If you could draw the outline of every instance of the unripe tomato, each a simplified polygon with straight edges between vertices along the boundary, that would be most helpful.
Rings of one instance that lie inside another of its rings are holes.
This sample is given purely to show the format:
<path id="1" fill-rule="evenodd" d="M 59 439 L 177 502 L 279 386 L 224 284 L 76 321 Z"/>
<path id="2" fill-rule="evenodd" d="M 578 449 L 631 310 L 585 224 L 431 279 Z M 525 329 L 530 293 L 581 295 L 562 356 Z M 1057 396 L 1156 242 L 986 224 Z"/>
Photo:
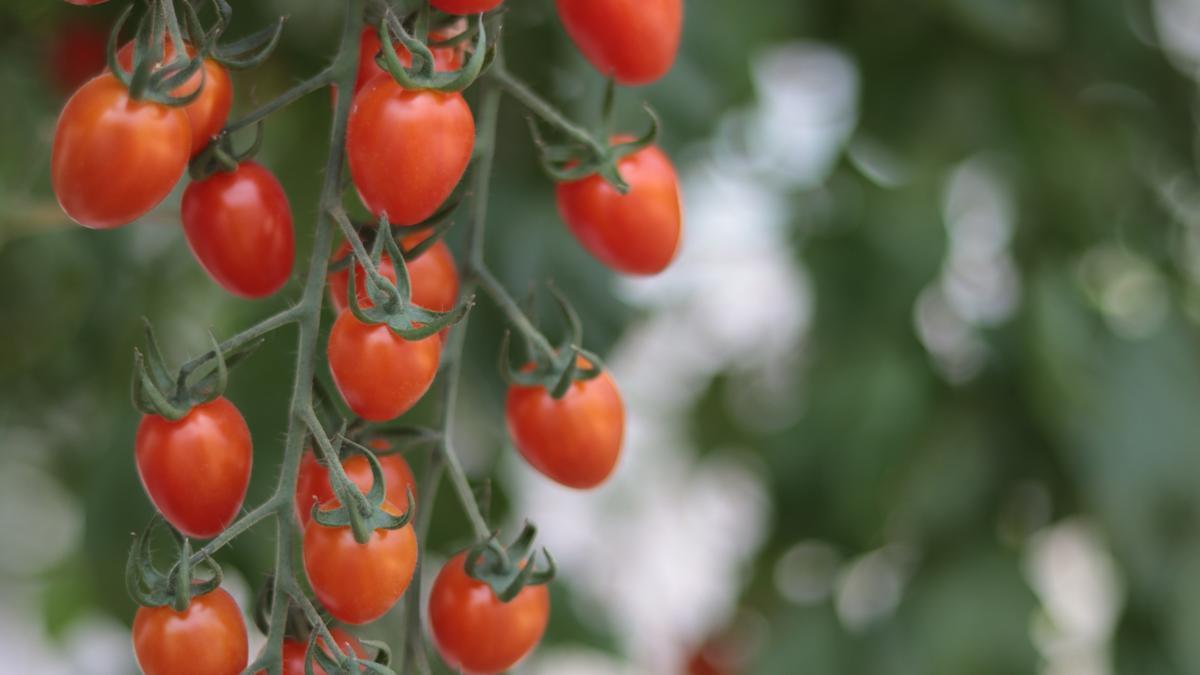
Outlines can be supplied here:
<path id="1" fill-rule="evenodd" d="M 152 502 L 170 524 L 186 536 L 197 538 L 212 538 L 232 522 L 242 506 L 249 480 L 253 456 L 250 432 L 239 410 L 223 396 L 212 401 L 193 407 L 181 420 L 173 421 L 152 414 L 144 415 L 137 430 L 135 444 L 136 465 L 142 482 Z"/>
<path id="2" fill-rule="evenodd" d="M 138 665 L 144 675 L 237 675 L 246 668 L 248 661 L 248 642 L 245 624 L 240 608 L 230 594 L 223 589 L 219 588 L 195 598 L 183 612 L 177 612 L 169 606 L 139 608 L 133 621 L 132 640 Z"/>
<path id="3" fill-rule="evenodd" d="M 549 593 L 544 585 L 526 586 L 509 603 L 502 602 L 488 585 L 469 576 L 465 568 L 466 552 L 461 552 L 449 560 L 439 573 L 430 591 L 428 613 L 432 635 L 442 657 L 451 668 L 473 673 L 497 673 L 510 668 L 532 651 L 540 640 L 547 625 L 549 612 Z"/>
<path id="4" fill-rule="evenodd" d="M 425 90 L 407 91 L 389 77 L 377 77 L 369 82 L 355 97 L 348 122 L 346 148 L 351 177 L 363 202 L 376 217 L 386 212 L 391 224 L 414 225 L 431 216 L 451 193 L 463 175 L 472 155 L 475 131 L 472 114 L 461 94 Z"/>
<path id="5" fill-rule="evenodd" d="M 626 156 L 618 161 L 619 172 L 631 189 L 623 196 L 601 177 L 594 174 L 578 180 L 559 183 L 556 190 L 558 208 L 561 216 L 583 247 L 603 263 L 619 272 L 636 275 L 652 275 L 663 271 L 673 259 L 678 249 L 682 227 L 682 211 L 677 177 L 671 162 L 659 148 L 650 146 Z M 627 142 L 629 137 L 616 137 L 613 142 Z"/>
<path id="6" fill-rule="evenodd" d="M 349 311 L 343 311 L 334 323 L 328 340 L 327 353 L 330 370 L 337 388 L 353 412 L 367 421 L 386 421 L 401 415 L 415 405 L 428 389 L 436 376 L 441 352 L 441 342 L 436 336 L 410 341 L 399 336 L 384 324 L 369 325 L 362 323 Z"/>
<path id="7" fill-rule="evenodd" d="M 315 595 L 335 618 L 345 623 L 360 624 L 376 620 L 382 616 L 399 600 L 411 581 L 416 566 L 417 542 L 411 523 L 394 530 L 380 529 L 373 531 L 367 543 L 359 545 L 349 527 L 326 527 L 311 519 L 304 529 L 302 558 L 307 575 Z M 389 501 L 385 501 L 382 507 L 386 512 L 396 515 L 402 513 Z M 330 510 L 339 506 L 335 499 L 322 506 L 322 510 Z"/>
<path id="8" fill-rule="evenodd" d="M 490 10 L 498 6 L 502 0 L 431 0 L 431 5 L 440 11 L 448 14 L 465 15 L 482 13 Z"/>
<path id="9" fill-rule="evenodd" d="M 140 102 L 130 99 L 126 88 L 111 74 L 103 73 L 85 83 L 68 100 L 58 119 L 52 151 L 51 168 L 53 190 L 61 207 L 77 223 L 93 229 L 111 229 L 128 223 L 145 214 L 165 198 L 184 173 L 189 158 L 190 128 L 187 117 L 182 110 L 150 102 Z"/>
<path id="10" fill-rule="evenodd" d="M 306 675 L 305 664 L 308 644 L 294 639 L 284 639 L 282 646 L 282 675 Z M 360 642 L 355 636 L 339 628 L 331 628 L 330 632 L 338 647 L 343 653 L 352 652 L 360 658 L 366 658 L 367 655 Z M 327 670 L 326 672 L 314 658 L 313 665 L 313 675 L 327 675 Z M 317 646 L 328 653 L 324 638 L 317 637 Z M 255 675 L 267 675 L 267 670 L 261 670 Z"/>
<path id="11" fill-rule="evenodd" d="M 204 74 L 197 72 L 170 93 L 174 96 L 190 95 L 203 82 L 203 87 L 198 97 L 183 107 L 191 125 L 191 146 L 190 154 L 194 155 L 204 148 L 215 134 L 221 131 L 226 122 L 232 106 L 232 81 L 226 69 L 213 59 L 204 59 L 202 67 Z M 133 54 L 133 43 L 127 43 L 118 52 L 118 62 L 126 69 L 132 68 Z M 164 56 L 161 63 L 168 63 L 176 56 L 173 42 L 167 40 L 164 46 Z M 188 56 L 193 56 L 196 50 L 188 44 Z"/>
<path id="12" fill-rule="evenodd" d="M 671 68 L 678 50 L 682 28 L 683 13 L 682 0 L 556 0 L 558 12 L 567 32 L 583 54 L 601 74 L 612 77 L 622 85 L 644 85 L 661 78 Z"/>
<path id="13" fill-rule="evenodd" d="M 375 60 L 382 47 L 376 28 L 366 26 L 361 33 L 359 62 L 354 92 L 357 92 L 375 77 L 386 72 Z M 459 46 L 431 47 L 434 60 L 434 70 L 446 72 L 459 69 L 462 65 L 462 51 Z M 393 45 L 402 64 L 411 68 L 411 55 L 401 42 L 396 41 Z M 436 32 L 430 32 L 430 40 L 445 39 L 450 36 Z"/>
<path id="14" fill-rule="evenodd" d="M 437 241 L 414 260 L 406 262 L 412 291 L 411 302 L 420 307 L 441 312 L 450 310 L 455 306 L 459 289 L 459 277 L 452 253 L 444 241 Z M 328 278 L 331 305 L 337 313 L 347 308 L 348 297 L 349 268 L 342 268 L 330 274 Z M 374 306 L 366 292 L 366 272 L 357 260 L 355 273 L 359 304 L 363 307 Z M 389 254 L 384 253 L 378 266 L 379 273 L 395 283 L 396 278 Z M 344 242 L 334 255 L 335 260 L 350 253 L 350 245 Z M 403 239 L 403 249 L 411 249 L 420 237 L 415 235 Z"/>
<path id="15" fill-rule="evenodd" d="M 301 462 L 295 496 L 296 515 L 302 527 L 308 524 L 311 517 L 311 509 L 314 504 L 322 504 L 335 497 L 329 480 L 328 469 L 320 463 L 313 452 L 306 452 Z M 388 454 L 378 456 L 384 478 L 385 498 L 397 504 L 407 504 L 407 492 L 411 489 L 415 501 L 417 492 L 417 485 L 407 461 L 400 454 Z M 373 479 L 369 461 L 361 455 L 353 455 L 341 461 L 343 469 L 352 482 L 365 494 L 371 487 Z M 376 442 L 370 442 L 373 449 L 381 449 Z"/>
<path id="16" fill-rule="evenodd" d="M 607 479 L 616 466 L 622 443 L 624 427 L 624 407 L 616 386 L 608 372 L 604 371 L 595 378 L 573 382 L 565 395 L 556 401 L 544 387 L 513 385 L 509 387 L 506 400 L 506 419 L 509 432 L 514 444 L 529 464 L 552 480 L 569 487 L 581 489 L 596 487 Z M 587 362 L 580 357 L 579 367 L 587 367 Z"/>
<path id="17" fill-rule="evenodd" d="M 192 182 L 186 189 L 182 200 L 181 215 L 186 238 L 192 251 L 211 278 L 229 292 L 244 298 L 261 298 L 272 294 L 284 285 L 291 274 L 294 258 L 294 235 L 292 215 L 286 194 L 274 175 L 256 162 L 244 161 L 232 172 L 218 172 L 201 181 Z"/>

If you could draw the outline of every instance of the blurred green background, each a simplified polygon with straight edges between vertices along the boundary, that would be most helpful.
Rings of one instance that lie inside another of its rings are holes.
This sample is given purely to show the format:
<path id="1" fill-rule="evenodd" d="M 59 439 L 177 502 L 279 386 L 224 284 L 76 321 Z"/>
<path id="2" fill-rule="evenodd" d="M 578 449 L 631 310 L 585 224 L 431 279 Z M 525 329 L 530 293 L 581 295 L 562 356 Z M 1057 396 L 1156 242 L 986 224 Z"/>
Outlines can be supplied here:
<path id="1" fill-rule="evenodd" d="M 474 480 L 494 476 L 496 523 L 539 522 L 543 541 L 563 562 L 547 638 L 521 673 L 1155 674 L 1200 672 L 1200 180 L 1196 166 L 1195 77 L 1200 71 L 1200 4 L 1187 0 L 763 0 L 687 1 L 684 40 L 674 71 L 656 85 L 619 94 L 621 123 L 640 130 L 644 99 L 664 120 L 661 140 L 683 177 L 687 242 L 674 268 L 654 280 L 620 281 L 587 256 L 560 223 L 515 101 L 504 103 L 487 243 L 489 263 L 516 294 L 552 278 L 582 311 L 588 346 L 608 358 L 630 408 L 629 443 L 613 484 L 587 495 L 557 490 L 512 457 L 502 426 L 502 385 L 493 366 L 503 320 L 486 299 L 472 313 L 460 446 Z M 178 226 L 178 193 L 141 222 L 99 233 L 66 223 L 48 190 L 49 142 L 73 70 L 89 73 L 89 36 L 106 29 L 119 7 L 84 9 L 45 0 L 6 0 L 0 8 L 0 579 L 0 647 L 17 672 L 130 672 L 126 627 L 135 608 L 122 589 L 122 570 L 130 536 L 152 513 L 133 468 L 128 378 L 142 315 L 150 318 L 176 361 L 204 349 L 207 329 L 225 336 L 284 305 L 298 294 L 298 279 L 269 301 L 243 302 L 226 296 L 193 261 Z M 578 119 L 593 121 L 604 83 L 568 42 L 549 0 L 511 0 L 504 36 L 510 68 Z M 334 47 L 340 2 L 235 2 L 237 35 L 283 13 L 290 16 L 278 53 L 256 71 L 236 73 L 235 115 L 322 67 Z M 306 259 L 330 118 L 328 98 L 319 92 L 270 119 L 261 160 L 278 174 L 293 201 L 301 259 Z M 253 428 L 256 458 L 248 504 L 269 494 L 281 450 L 294 344 L 285 330 L 236 371 L 229 393 Z M 258 528 L 219 557 L 244 599 L 272 565 L 270 529 Z M 442 490 L 427 550 L 435 562 L 468 543 L 468 529 L 450 490 Z M 392 616 L 368 631 L 386 638 L 397 630 Z M 461 225 L 448 238 L 460 251 Z"/>

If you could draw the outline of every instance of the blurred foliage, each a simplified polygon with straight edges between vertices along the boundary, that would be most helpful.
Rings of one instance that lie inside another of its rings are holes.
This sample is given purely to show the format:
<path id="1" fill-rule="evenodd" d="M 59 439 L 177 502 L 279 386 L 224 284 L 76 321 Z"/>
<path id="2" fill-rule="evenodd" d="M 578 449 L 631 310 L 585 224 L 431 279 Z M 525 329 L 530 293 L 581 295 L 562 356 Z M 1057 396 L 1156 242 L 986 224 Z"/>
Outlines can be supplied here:
<path id="1" fill-rule="evenodd" d="M 843 49 L 858 69 L 860 97 L 854 140 L 885 148 L 905 169 L 900 185 L 880 184 L 860 163 L 844 157 L 821 184 L 792 193 L 794 254 L 811 277 L 816 310 L 795 379 L 806 393 L 796 423 L 765 431 L 728 410 L 725 378 L 717 378 L 695 413 L 693 438 L 701 449 L 752 447 L 770 487 L 774 528 L 748 578 L 743 604 L 767 623 L 750 669 L 764 673 L 997 674 L 1035 671 L 1039 660 L 1030 625 L 1039 602 L 1022 568 L 1029 534 L 1073 513 L 1089 516 L 1113 551 L 1126 595 L 1113 650 L 1119 673 L 1200 673 L 1200 414 L 1200 335 L 1197 330 L 1197 177 L 1193 151 L 1195 84 L 1157 41 L 1154 5 L 1133 0 L 775 0 L 753 4 L 692 0 L 679 64 L 661 84 L 621 96 L 621 121 L 640 126 L 638 102 L 644 96 L 664 118 L 663 144 L 673 154 L 716 133 L 723 112 L 755 100 L 751 60 L 774 44 L 810 39 Z M 43 572 L 45 623 L 52 633 L 97 607 L 128 620 L 134 610 L 119 582 L 130 531 L 150 517 L 129 453 L 136 419 L 126 399 L 132 351 L 143 315 L 153 318 L 176 360 L 203 349 L 207 326 L 224 336 L 274 310 L 298 291 L 295 281 L 273 300 L 251 303 L 229 300 L 191 260 L 170 205 L 119 232 L 90 232 L 63 222 L 48 188 L 48 158 L 55 113 L 64 96 L 47 64 L 56 34 L 68 23 L 111 21 L 116 7 L 87 11 L 50 0 L 9 0 L 0 7 L 0 439 L 5 457 L 46 467 L 84 504 L 84 546 Z M 987 350 L 983 369 L 964 381 L 944 377 L 914 328 L 914 304 L 943 271 L 948 236 L 942 206 L 948 175 L 973 156 L 999 168 L 1016 199 L 1014 257 L 1020 284 L 1020 303 L 1010 320 L 978 330 Z M 487 255 L 498 275 L 514 290 L 553 277 L 583 311 L 590 347 L 603 354 L 636 313 L 612 295 L 610 276 L 584 254 L 557 220 L 550 186 L 538 170 L 519 110 L 509 104 L 503 111 Z M 917 552 L 896 611 L 862 629 L 847 629 L 832 601 L 793 605 L 778 594 L 773 565 L 796 541 L 824 540 L 849 558 L 898 542 Z M 510 67 L 582 120 L 595 112 L 602 83 L 563 37 L 549 0 L 514 1 L 506 35 Z M 240 2 L 237 33 L 282 10 L 291 15 L 280 50 L 262 69 L 238 75 L 235 115 L 319 67 L 332 49 L 329 27 L 338 3 Z M 324 152 L 329 100 L 316 94 L 271 120 L 262 157 L 290 191 L 304 260 Z M 289 334 L 280 334 L 240 370 L 230 389 L 255 432 L 256 466 L 248 504 L 268 494 L 281 448 L 292 357 Z M 475 311 L 468 349 L 467 397 L 480 419 L 501 419 L 501 388 L 492 367 L 502 320 L 485 301 Z M 1106 294 L 1128 264 L 1090 284 L 1083 266 L 1098 251 L 1115 251 L 1154 283 L 1123 306 Z M 615 640 L 575 611 L 557 586 L 549 640 L 616 649 Z M 469 536 L 450 489 L 440 494 L 430 547 L 449 553 Z M 270 536 L 240 539 L 222 558 L 254 584 L 270 566 Z M 1138 308 L 1164 301 L 1166 314 L 1138 322 Z M 1027 515 L 1030 485 L 1049 506 Z M 482 474 L 501 448 L 496 440 L 476 469 Z"/>

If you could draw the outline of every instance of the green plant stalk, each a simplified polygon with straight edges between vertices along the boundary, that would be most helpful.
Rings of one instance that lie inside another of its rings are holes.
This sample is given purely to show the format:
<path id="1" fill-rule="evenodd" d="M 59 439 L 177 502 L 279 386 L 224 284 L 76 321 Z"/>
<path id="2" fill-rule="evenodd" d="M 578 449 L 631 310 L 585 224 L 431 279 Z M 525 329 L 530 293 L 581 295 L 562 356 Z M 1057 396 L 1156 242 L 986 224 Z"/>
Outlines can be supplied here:
<path id="1" fill-rule="evenodd" d="M 296 305 L 277 313 L 242 331 L 219 344 L 222 353 L 233 351 L 274 330 L 299 320 L 302 313 L 300 306 Z M 215 351 L 211 350 L 190 360 L 182 365 L 180 369 L 180 379 L 184 379 L 198 368 L 216 356 Z"/>
<path id="2" fill-rule="evenodd" d="M 336 74 L 336 61 L 310 78 L 295 85 L 269 101 L 225 126 L 223 131 L 228 134 L 252 125 L 310 93 L 318 90 L 334 82 Z"/>
<path id="3" fill-rule="evenodd" d="M 487 78 L 499 85 L 502 89 L 543 120 L 580 143 L 585 145 L 598 155 L 603 155 L 606 151 L 606 146 L 585 128 L 571 121 L 547 101 L 542 98 L 524 83 L 513 77 L 498 59 L 487 72 Z"/>

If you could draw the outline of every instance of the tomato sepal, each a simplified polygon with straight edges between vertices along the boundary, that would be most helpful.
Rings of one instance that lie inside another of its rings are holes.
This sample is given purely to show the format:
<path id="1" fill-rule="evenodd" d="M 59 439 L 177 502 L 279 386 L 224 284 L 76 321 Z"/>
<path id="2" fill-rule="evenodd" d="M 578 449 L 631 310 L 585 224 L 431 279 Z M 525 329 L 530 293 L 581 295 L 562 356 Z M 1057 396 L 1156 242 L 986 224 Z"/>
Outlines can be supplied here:
<path id="1" fill-rule="evenodd" d="M 189 161 L 188 168 L 189 178 L 193 181 L 201 181 L 219 172 L 235 172 L 241 163 L 253 159 L 262 147 L 265 121 L 260 120 L 254 125 L 255 133 L 254 139 L 249 147 L 239 152 L 233 146 L 231 135 L 225 130 L 220 131 L 212 140 Z"/>
<path id="2" fill-rule="evenodd" d="M 320 504 L 314 504 L 310 513 L 311 519 L 320 525 L 331 528 L 350 527 L 357 542 L 365 544 L 375 530 L 382 529 L 392 530 L 402 528 L 409 523 L 414 512 L 415 501 L 411 488 L 406 490 L 406 508 L 399 516 L 382 509 L 385 499 L 385 481 L 382 467 L 373 451 L 339 434 L 332 444 L 318 436 L 318 443 L 329 457 L 340 458 L 344 447 L 365 457 L 371 469 L 372 481 L 370 490 L 364 494 L 346 476 L 339 462 L 336 467 L 328 466 L 330 481 L 337 503 L 336 508 L 326 509 Z"/>
<path id="3" fill-rule="evenodd" d="M 362 646 L 376 650 L 376 656 L 370 659 L 358 657 L 352 650 L 346 650 L 339 659 L 335 657 L 319 642 L 320 632 L 314 629 L 309 636 L 305 656 L 305 675 L 315 675 L 317 666 L 330 675 L 358 675 L 362 673 L 374 673 L 378 675 L 395 675 L 395 671 L 389 667 L 392 659 L 390 647 L 381 641 L 359 639 Z"/>
<path id="4" fill-rule="evenodd" d="M 149 319 L 144 318 L 145 350 L 134 348 L 134 366 L 131 384 L 131 397 L 134 408 L 145 414 L 154 414 L 173 421 L 181 420 L 195 406 L 210 402 L 221 396 L 227 385 L 229 370 L 250 356 L 264 342 L 263 338 L 251 340 L 233 350 L 223 351 L 213 334 L 209 333 L 213 366 L 199 375 L 186 367 L 173 376 L 167 367 Z"/>
<path id="5" fill-rule="evenodd" d="M 537 552 L 532 550 L 537 530 L 533 523 L 526 521 L 520 535 L 506 548 L 499 543 L 497 533 L 493 533 L 488 539 L 470 548 L 465 558 L 464 567 L 468 576 L 490 586 L 497 598 L 503 602 L 512 601 L 525 587 L 547 584 L 554 579 L 557 571 L 556 562 L 545 547 L 540 549 L 545 562 L 545 567 L 537 567 L 536 562 Z"/>
<path id="6" fill-rule="evenodd" d="M 511 339 L 510 333 L 506 332 L 501 341 L 499 360 L 499 371 L 506 384 L 528 387 L 539 386 L 545 388 L 556 400 L 565 396 L 572 383 L 589 380 L 599 376 L 604 370 L 603 362 L 596 354 L 579 346 L 583 340 L 583 329 L 580 317 L 564 294 L 551 283 L 549 289 L 565 319 L 568 329 L 563 341 L 555 348 L 551 348 L 543 336 L 530 334 L 522 327 L 522 335 L 529 360 L 525 366 L 515 369 L 510 358 Z"/>
<path id="7" fill-rule="evenodd" d="M 159 20 L 159 11 L 149 11 L 139 21 L 133 44 L 131 67 L 127 69 L 121 65 L 118 55 L 121 33 L 135 5 L 130 4 L 119 16 L 109 34 L 106 50 L 107 68 L 129 91 L 130 97 L 135 100 L 146 100 L 173 107 L 186 106 L 198 98 L 206 82 L 206 74 L 203 68 L 203 56 L 199 53 L 189 57 L 185 50 L 176 52 L 175 58 L 168 63 L 158 67 L 164 53 L 164 29 Z M 200 82 L 191 93 L 178 96 L 171 93 L 178 87 L 189 81 L 197 72 L 201 73 Z"/>
<path id="8" fill-rule="evenodd" d="M 460 69 L 452 71 L 439 71 L 435 69 L 435 60 L 428 44 L 408 33 L 397 16 L 389 10 L 380 22 L 378 27 L 381 49 L 378 59 L 379 64 L 403 88 L 413 90 L 433 90 L 443 92 L 459 92 L 470 86 L 494 62 L 495 48 L 487 44 L 487 36 L 482 14 L 471 16 L 466 34 L 473 32 L 472 52 Z M 406 67 L 400 58 L 393 43 L 394 39 L 400 41 L 411 55 L 412 68 Z"/>
<path id="9" fill-rule="evenodd" d="M 192 548 L 189 540 L 173 528 L 168 527 L 178 546 L 175 562 L 165 574 L 154 565 L 150 548 L 150 538 L 155 528 L 166 523 L 161 514 L 156 513 L 149 524 L 136 538 L 126 562 L 125 577 L 127 590 L 131 598 L 140 605 L 149 607 L 170 606 L 177 611 L 181 612 L 187 609 L 193 597 L 205 595 L 220 586 L 223 576 L 220 566 L 208 555 L 203 556 L 198 565 L 191 564 Z M 201 565 L 210 572 L 207 578 L 197 579 L 195 573 Z"/>
<path id="10" fill-rule="evenodd" d="M 211 29 L 205 30 L 192 3 L 184 3 L 186 24 L 188 28 L 189 36 L 200 54 L 213 60 L 230 69 L 241 70 L 253 68 L 262 64 L 273 52 L 280 40 L 287 16 L 280 16 L 276 22 L 244 37 L 223 45 L 218 42 L 231 22 L 232 16 L 232 7 L 224 0 L 212 0 L 216 13 L 216 21 Z"/>
<path id="11" fill-rule="evenodd" d="M 596 144 L 602 149 L 580 143 L 569 143 L 555 144 L 548 142 L 542 134 L 537 121 L 531 117 L 527 120 L 533 141 L 539 152 L 539 159 L 544 171 L 556 182 L 571 182 L 597 174 L 623 195 L 629 193 L 630 187 L 620 174 L 618 164 L 621 159 L 654 144 L 660 131 L 660 121 L 658 115 L 647 103 L 642 106 L 649 118 L 650 125 L 646 132 L 632 140 L 615 143 Z M 606 95 L 604 118 L 608 118 L 611 104 Z"/>

